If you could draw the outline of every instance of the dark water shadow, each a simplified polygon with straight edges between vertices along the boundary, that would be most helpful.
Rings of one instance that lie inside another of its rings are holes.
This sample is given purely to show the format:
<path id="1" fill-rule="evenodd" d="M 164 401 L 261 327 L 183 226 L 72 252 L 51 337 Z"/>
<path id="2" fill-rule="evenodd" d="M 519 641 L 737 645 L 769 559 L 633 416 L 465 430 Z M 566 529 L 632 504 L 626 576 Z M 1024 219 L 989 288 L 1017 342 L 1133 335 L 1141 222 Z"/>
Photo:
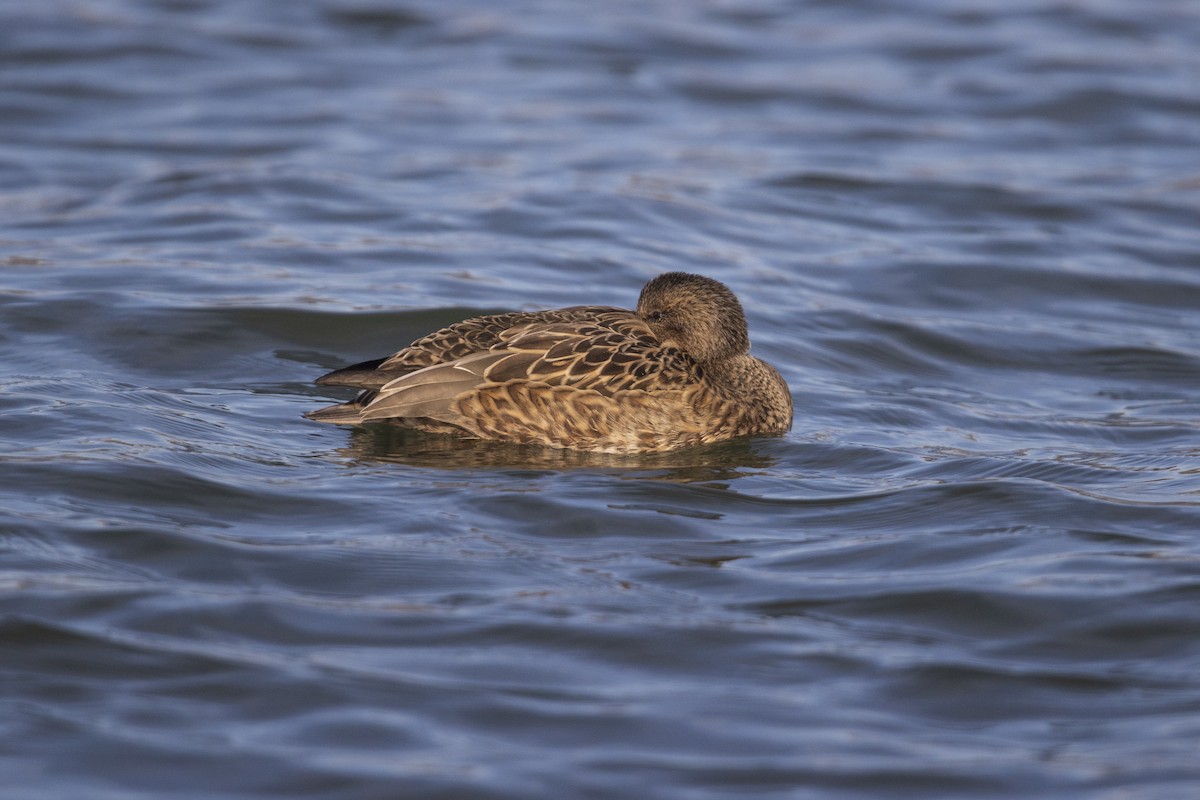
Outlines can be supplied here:
<path id="1" fill-rule="evenodd" d="M 355 463 L 387 463 L 444 470 L 511 469 L 554 470 L 595 469 L 677 482 L 726 481 L 749 475 L 775 466 L 779 459 L 763 452 L 760 439 L 739 440 L 663 453 L 632 455 L 621 455 L 565 450 L 538 446 L 474 440 L 413 430 L 390 423 L 349 428 L 350 442 L 335 452 Z"/>

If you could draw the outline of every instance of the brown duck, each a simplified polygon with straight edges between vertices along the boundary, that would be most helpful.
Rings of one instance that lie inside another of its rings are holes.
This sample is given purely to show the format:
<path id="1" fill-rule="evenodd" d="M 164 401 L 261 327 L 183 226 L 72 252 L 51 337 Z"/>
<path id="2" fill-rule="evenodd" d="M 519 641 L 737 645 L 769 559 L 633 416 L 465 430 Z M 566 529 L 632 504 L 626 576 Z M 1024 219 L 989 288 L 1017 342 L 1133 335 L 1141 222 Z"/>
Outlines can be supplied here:
<path id="1" fill-rule="evenodd" d="M 792 425 L 792 401 L 786 382 L 772 366 L 748 354 L 750 345 L 744 312 L 736 296 L 722 283 L 706 277 L 673 271 L 652 279 L 641 291 L 636 312 L 613 307 L 587 306 L 476 317 L 429 334 L 390 357 L 360 363 L 320 377 L 317 384 L 363 388 L 356 400 L 308 412 L 309 419 L 340 424 L 387 421 L 413 428 L 476 438 L 611 453 L 656 452 L 750 435 L 785 433 Z"/>

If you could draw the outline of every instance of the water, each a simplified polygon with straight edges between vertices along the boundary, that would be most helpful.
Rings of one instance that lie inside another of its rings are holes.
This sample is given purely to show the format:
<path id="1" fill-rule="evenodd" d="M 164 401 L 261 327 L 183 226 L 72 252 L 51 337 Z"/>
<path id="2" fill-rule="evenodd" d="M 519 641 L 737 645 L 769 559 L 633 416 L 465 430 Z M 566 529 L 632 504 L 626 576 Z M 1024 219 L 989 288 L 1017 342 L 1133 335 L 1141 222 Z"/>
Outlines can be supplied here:
<path id="1" fill-rule="evenodd" d="M 0 4 L 0 777 L 3 796 L 30 800 L 220 798 L 1183 798 L 1200 793 L 1200 165 L 1200 9 L 1190 0 L 827 2 L 341 2 L 54 1 Z M 792 434 L 641 460 L 540 453 L 385 430 L 343 430 L 300 418 L 332 397 L 311 379 L 479 311 L 592 303 L 631 305 L 646 278 L 673 268 L 701 272 L 731 284 L 748 309 L 756 353 L 780 367 L 798 409 Z"/>

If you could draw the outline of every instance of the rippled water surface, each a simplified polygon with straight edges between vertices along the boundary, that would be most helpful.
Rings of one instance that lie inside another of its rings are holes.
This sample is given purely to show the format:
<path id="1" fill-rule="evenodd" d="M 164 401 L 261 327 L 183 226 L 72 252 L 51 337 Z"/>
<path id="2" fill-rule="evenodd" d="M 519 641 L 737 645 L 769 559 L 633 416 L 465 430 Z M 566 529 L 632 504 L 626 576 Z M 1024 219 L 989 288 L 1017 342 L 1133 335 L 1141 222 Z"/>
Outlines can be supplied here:
<path id="1" fill-rule="evenodd" d="M 199 798 L 1078 798 L 1172 800 L 1200 794 L 1200 6 L 1190 0 L 1047 0 L 514 2 L 50 0 L 0 6 L 0 794 L 36 800 Z M 725 280 L 746 304 L 756 351 L 786 375 L 798 409 L 791 434 L 637 460 L 524 450 L 396 431 L 322 426 L 300 417 L 337 394 L 310 383 L 325 370 L 392 351 L 428 330 L 482 311 L 592 303 L 630 305 L 649 276 L 682 268 Z"/>

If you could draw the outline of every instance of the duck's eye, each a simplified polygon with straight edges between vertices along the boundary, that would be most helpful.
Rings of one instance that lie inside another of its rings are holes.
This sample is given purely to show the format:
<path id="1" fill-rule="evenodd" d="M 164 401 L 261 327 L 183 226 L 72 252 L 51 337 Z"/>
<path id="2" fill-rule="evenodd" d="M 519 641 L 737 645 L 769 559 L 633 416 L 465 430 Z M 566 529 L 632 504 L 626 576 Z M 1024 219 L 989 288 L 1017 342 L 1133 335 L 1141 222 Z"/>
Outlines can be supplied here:
<path id="1" fill-rule="evenodd" d="M 659 322 L 663 317 L 665 313 L 660 310 L 656 310 L 648 313 L 645 318 L 649 322 Z"/>

